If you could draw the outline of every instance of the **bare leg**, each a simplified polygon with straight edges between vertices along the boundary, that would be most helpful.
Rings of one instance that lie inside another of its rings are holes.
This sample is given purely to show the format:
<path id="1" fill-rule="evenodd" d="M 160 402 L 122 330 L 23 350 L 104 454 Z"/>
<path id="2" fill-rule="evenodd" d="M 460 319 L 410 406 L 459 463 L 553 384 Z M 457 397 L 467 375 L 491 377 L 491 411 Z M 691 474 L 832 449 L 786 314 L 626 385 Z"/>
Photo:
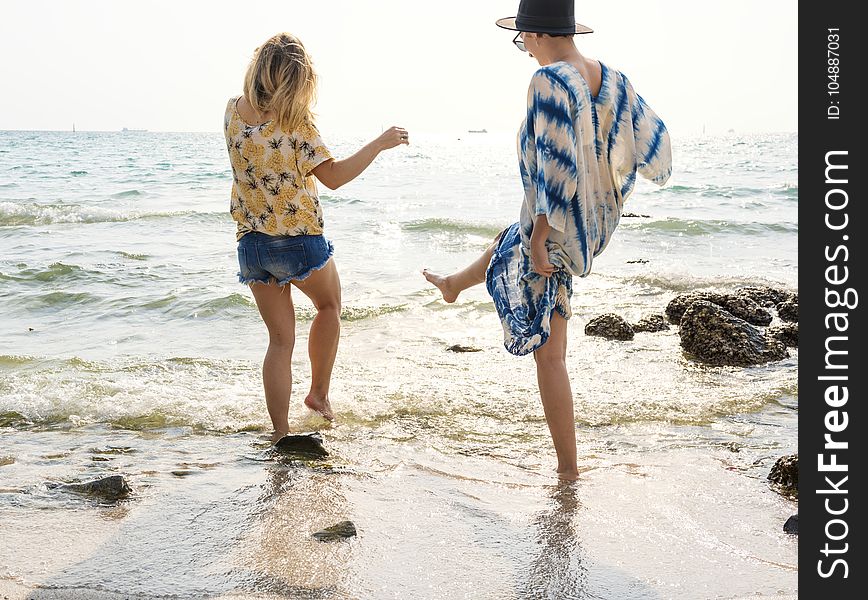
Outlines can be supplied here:
<path id="1" fill-rule="evenodd" d="M 311 299 L 317 310 L 317 314 L 311 326 L 308 343 L 308 349 L 311 365 L 311 384 L 310 391 L 304 402 L 311 409 L 329 420 L 335 420 L 329 399 L 330 381 L 339 341 L 340 332 L 341 294 L 340 281 L 334 260 L 330 259 L 326 266 L 310 275 L 306 280 L 292 282 L 295 286 Z"/>
<path id="2" fill-rule="evenodd" d="M 546 343 L 534 352 L 537 368 L 537 378 L 546 419 L 558 458 L 558 474 L 561 479 L 574 480 L 578 477 L 575 420 L 571 388 L 565 363 L 567 331 L 567 321 L 557 312 L 552 315 L 550 336 Z"/>
<path id="3" fill-rule="evenodd" d="M 447 276 L 443 276 L 429 272 L 427 269 L 423 270 L 424 277 L 441 291 L 444 300 L 448 303 L 454 302 L 462 291 L 485 281 L 485 274 L 496 246 L 492 243 L 483 254 L 472 263 L 460 271 Z"/>
<path id="4" fill-rule="evenodd" d="M 272 443 L 288 432 L 288 411 L 292 385 L 291 362 L 295 339 L 295 314 L 289 286 L 263 285 L 250 285 L 259 310 L 269 332 L 269 343 L 262 369 L 266 404 L 273 426 Z"/>

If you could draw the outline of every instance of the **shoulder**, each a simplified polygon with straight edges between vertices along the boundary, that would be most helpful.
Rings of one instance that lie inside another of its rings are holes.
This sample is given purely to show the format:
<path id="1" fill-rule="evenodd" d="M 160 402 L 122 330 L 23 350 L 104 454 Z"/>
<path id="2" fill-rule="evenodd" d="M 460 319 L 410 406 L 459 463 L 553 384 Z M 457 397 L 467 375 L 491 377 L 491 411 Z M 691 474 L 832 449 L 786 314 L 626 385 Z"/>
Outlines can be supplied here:
<path id="1" fill-rule="evenodd" d="M 234 112 L 238 101 L 241 97 L 241 95 L 236 95 L 229 98 L 226 105 L 225 112 L 228 113 Z"/>
<path id="2" fill-rule="evenodd" d="M 550 93 L 565 94 L 569 94 L 569 86 L 561 65 L 555 64 L 541 67 L 533 74 L 530 84 L 530 90 L 545 91 Z"/>

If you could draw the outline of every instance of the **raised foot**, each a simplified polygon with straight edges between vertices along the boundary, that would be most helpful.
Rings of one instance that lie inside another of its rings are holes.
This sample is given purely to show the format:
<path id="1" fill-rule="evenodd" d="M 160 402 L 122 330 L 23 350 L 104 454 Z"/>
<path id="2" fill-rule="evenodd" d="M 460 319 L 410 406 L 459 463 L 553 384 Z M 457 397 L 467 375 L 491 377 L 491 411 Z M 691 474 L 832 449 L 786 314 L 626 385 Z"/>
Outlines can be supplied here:
<path id="1" fill-rule="evenodd" d="M 440 290 L 444 301 L 448 303 L 454 303 L 457 299 L 459 292 L 455 291 L 450 284 L 449 278 L 432 273 L 426 269 L 421 272 L 426 279 L 426 280 Z"/>
<path id="2" fill-rule="evenodd" d="M 304 401 L 304 404 L 311 410 L 317 413 L 329 421 L 334 421 L 335 417 L 331 407 L 327 396 L 323 397 L 312 395 L 314 394 L 309 394 Z"/>

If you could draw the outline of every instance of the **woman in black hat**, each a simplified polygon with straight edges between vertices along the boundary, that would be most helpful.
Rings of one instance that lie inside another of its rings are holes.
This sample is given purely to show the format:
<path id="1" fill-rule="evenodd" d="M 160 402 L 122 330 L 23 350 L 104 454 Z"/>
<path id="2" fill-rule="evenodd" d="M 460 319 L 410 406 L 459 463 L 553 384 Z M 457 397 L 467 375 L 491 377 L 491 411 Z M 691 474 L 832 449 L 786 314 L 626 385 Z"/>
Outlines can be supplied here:
<path id="1" fill-rule="evenodd" d="M 462 290 L 485 281 L 503 325 L 506 349 L 516 355 L 534 354 L 542 404 L 558 458 L 557 472 L 564 480 L 578 477 L 573 399 L 565 361 L 572 278 L 588 276 L 594 258 L 604 249 L 618 223 L 627 197 L 633 190 L 637 172 L 662 186 L 671 174 L 670 141 L 664 124 L 633 89 L 624 75 L 598 61 L 584 57 L 575 46 L 574 35 L 592 33 L 591 29 L 574 21 L 574 0 L 521 0 L 517 17 L 497 20 L 498 26 L 518 32 L 512 42 L 540 64 L 529 85 L 526 119 L 521 124 L 518 137 L 519 164 L 524 192 L 519 221 L 502 232 L 488 250 L 470 266 L 446 277 L 424 271 L 426 279 L 440 289 L 446 302 L 454 302 Z"/>

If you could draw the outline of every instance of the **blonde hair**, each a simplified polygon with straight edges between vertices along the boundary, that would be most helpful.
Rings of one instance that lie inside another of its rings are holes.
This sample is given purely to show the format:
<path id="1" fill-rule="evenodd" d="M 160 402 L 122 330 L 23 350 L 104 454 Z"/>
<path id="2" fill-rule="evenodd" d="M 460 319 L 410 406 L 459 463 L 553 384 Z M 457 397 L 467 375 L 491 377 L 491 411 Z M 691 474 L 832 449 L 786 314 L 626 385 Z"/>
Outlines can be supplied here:
<path id="1" fill-rule="evenodd" d="M 280 33 L 273 36 L 256 49 L 246 73 L 244 81 L 244 94 L 247 101 L 261 115 L 271 110 L 279 126 L 286 131 L 294 131 L 304 124 L 313 124 L 313 114 L 311 109 L 316 99 L 317 76 L 313 68 L 312 62 L 300 40 L 289 33 Z"/>

